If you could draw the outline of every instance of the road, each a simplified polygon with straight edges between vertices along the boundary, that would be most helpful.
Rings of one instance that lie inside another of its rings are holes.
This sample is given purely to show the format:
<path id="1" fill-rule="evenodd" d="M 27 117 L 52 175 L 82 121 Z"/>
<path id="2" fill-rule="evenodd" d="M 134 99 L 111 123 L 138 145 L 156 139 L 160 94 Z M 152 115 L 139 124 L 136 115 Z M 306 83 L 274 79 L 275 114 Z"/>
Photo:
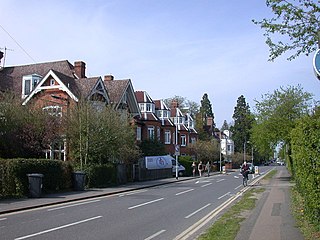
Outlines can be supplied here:
<path id="1" fill-rule="evenodd" d="M 124 239 L 144 239 L 148 240 L 155 239 L 187 239 L 200 233 L 214 221 L 213 214 L 228 202 L 236 196 L 243 190 L 241 175 L 237 172 L 232 172 L 227 174 L 193 179 L 186 181 L 120 194 L 108 196 L 32 210 L 1 216 L 0 225 L 1 239 L 14 239 L 18 240 L 27 239 Z M 268 171 L 271 167 L 261 167 L 261 173 Z M 197 227 L 197 231 L 191 232 Z M 206 218 L 210 220 L 205 222 Z"/>

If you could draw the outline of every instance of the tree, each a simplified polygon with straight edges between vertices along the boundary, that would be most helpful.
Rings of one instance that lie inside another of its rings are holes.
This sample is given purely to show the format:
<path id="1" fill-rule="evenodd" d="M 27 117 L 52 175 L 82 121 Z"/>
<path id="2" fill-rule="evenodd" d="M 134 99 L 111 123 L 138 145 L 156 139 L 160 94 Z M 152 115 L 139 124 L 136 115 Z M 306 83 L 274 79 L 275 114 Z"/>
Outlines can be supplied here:
<path id="1" fill-rule="evenodd" d="M 71 110 L 68 128 L 68 133 L 70 140 L 70 154 L 75 161 L 81 165 L 84 164 L 103 164 L 111 162 L 114 163 L 129 163 L 137 159 L 140 154 L 139 150 L 136 148 L 134 140 L 134 132 L 132 128 L 129 124 L 129 119 L 119 113 L 110 106 L 98 110 L 89 102 L 85 100 L 80 100 L 76 107 Z"/>
<path id="2" fill-rule="evenodd" d="M 188 146 L 188 147 L 192 153 L 194 153 L 196 156 L 198 161 L 202 161 L 204 162 L 209 161 L 213 162 L 219 160 L 220 149 L 220 146 L 217 140 L 212 139 L 211 141 L 205 141 L 199 140 L 195 143 Z"/>
<path id="3" fill-rule="evenodd" d="M 252 130 L 252 139 L 256 146 L 261 151 L 267 151 L 268 147 L 273 150 L 280 142 L 286 145 L 289 167 L 292 167 L 291 148 L 291 139 L 290 134 L 296 125 L 296 121 L 302 117 L 307 115 L 310 113 L 313 106 L 312 99 L 312 94 L 303 91 L 302 87 L 298 85 L 297 87 L 290 86 L 286 88 L 281 88 L 274 91 L 275 92 L 263 95 L 261 101 L 257 101 L 255 106 L 257 123 L 254 126 Z"/>
<path id="4" fill-rule="evenodd" d="M 310 53 L 315 51 L 317 47 L 320 48 L 320 10 L 319 1 L 305 0 L 267 0 L 266 4 L 276 16 L 270 19 L 264 19 L 260 21 L 252 20 L 255 24 L 260 25 L 261 28 L 265 30 L 264 36 L 267 36 L 266 43 L 270 49 L 269 60 L 272 61 L 285 52 L 293 50 L 297 51 L 289 57 L 288 60 L 293 60 L 301 54 L 309 55 Z M 277 33 L 283 36 L 283 37 L 275 43 L 270 36 Z"/>
<path id="5" fill-rule="evenodd" d="M 180 96 L 175 96 L 170 98 L 164 99 L 165 104 L 170 108 L 173 101 L 177 101 L 179 109 L 183 112 L 183 113 L 188 112 L 190 113 L 192 117 L 196 116 L 196 115 L 199 111 L 199 104 L 193 101 L 185 99 L 187 98 Z"/>
<path id="6" fill-rule="evenodd" d="M 251 146 L 251 143 L 247 144 L 250 139 L 250 130 L 251 130 L 254 119 L 253 115 L 251 114 L 249 104 L 246 103 L 245 97 L 242 95 L 238 98 L 236 107 L 235 107 L 233 116 L 232 116 L 234 120 L 234 125 L 230 127 L 230 131 L 232 132 L 232 139 L 234 140 L 235 146 L 235 152 L 243 152 L 244 150 L 244 145 L 245 143 L 249 149 Z"/>
<path id="7" fill-rule="evenodd" d="M 229 130 L 229 126 L 226 120 L 225 119 L 221 128 L 221 132 L 223 132 L 225 130 Z"/>
<path id="8" fill-rule="evenodd" d="M 196 117 L 196 129 L 198 130 L 199 138 L 199 139 L 204 140 L 209 140 L 212 138 L 215 127 L 214 119 L 214 115 L 212 110 L 212 106 L 207 93 L 205 93 L 202 98 L 201 103 L 200 110 Z M 207 120 L 211 119 L 211 122 Z"/>

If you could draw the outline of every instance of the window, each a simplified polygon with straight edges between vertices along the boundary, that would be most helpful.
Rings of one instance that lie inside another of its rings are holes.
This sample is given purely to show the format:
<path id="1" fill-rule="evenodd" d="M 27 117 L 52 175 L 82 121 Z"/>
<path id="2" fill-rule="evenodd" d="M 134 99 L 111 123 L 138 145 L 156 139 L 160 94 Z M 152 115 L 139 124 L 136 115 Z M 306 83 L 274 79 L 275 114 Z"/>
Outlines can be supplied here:
<path id="1" fill-rule="evenodd" d="M 136 139 L 137 141 L 141 141 L 141 127 L 137 127 L 136 132 Z"/>
<path id="2" fill-rule="evenodd" d="M 152 108 L 151 104 L 146 104 L 146 111 L 148 112 L 152 112 Z"/>
<path id="3" fill-rule="evenodd" d="M 47 113 L 52 116 L 62 117 L 62 107 L 60 106 L 46 106 L 48 107 L 44 107 L 43 110 Z"/>
<path id="4" fill-rule="evenodd" d="M 29 79 L 27 80 L 25 80 L 24 83 L 25 84 L 24 87 L 24 93 L 25 95 L 29 95 L 31 91 L 31 80 Z"/>
<path id="5" fill-rule="evenodd" d="M 56 85 L 55 84 L 55 83 L 54 79 L 50 79 L 50 86 Z"/>
<path id="6" fill-rule="evenodd" d="M 195 137 L 191 137 L 191 141 L 190 139 L 191 142 L 189 143 L 193 144 L 196 143 L 196 138 Z"/>
<path id="7" fill-rule="evenodd" d="M 139 105 L 141 112 L 144 112 L 145 110 L 144 104 L 142 103 L 143 104 L 139 104 Z"/>
<path id="8" fill-rule="evenodd" d="M 181 146 L 186 146 L 186 135 L 181 135 Z"/>
<path id="9" fill-rule="evenodd" d="M 152 126 L 153 127 L 148 127 L 148 139 L 153 140 L 154 140 L 154 127 Z"/>
<path id="10" fill-rule="evenodd" d="M 157 140 L 160 141 L 160 127 L 157 127 Z"/>
<path id="11" fill-rule="evenodd" d="M 166 118 L 168 117 L 168 111 L 163 111 L 163 117 Z"/>
<path id="12" fill-rule="evenodd" d="M 165 144 L 170 144 L 171 142 L 171 134 L 170 130 L 165 130 L 164 136 L 165 142 L 164 140 Z"/>

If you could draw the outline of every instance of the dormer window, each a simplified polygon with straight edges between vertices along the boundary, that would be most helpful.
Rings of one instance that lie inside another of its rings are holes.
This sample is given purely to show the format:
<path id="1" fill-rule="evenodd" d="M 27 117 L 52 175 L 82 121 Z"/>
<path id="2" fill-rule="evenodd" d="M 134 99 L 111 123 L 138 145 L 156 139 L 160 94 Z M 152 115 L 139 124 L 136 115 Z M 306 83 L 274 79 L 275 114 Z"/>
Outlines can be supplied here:
<path id="1" fill-rule="evenodd" d="M 22 81 L 22 97 L 23 99 L 27 97 L 36 87 L 38 83 L 39 83 L 42 78 L 42 76 L 35 74 L 31 74 L 33 75 L 27 75 L 23 76 Z"/>

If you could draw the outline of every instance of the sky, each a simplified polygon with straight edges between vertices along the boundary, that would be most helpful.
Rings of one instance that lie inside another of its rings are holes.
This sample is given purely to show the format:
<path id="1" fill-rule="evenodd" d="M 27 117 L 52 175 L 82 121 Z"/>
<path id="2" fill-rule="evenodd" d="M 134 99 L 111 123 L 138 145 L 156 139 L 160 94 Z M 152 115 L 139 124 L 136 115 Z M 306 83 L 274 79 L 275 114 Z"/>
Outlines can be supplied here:
<path id="1" fill-rule="evenodd" d="M 315 77 L 312 64 L 313 54 L 290 61 L 285 60 L 291 55 L 285 54 L 272 62 L 268 62 L 269 50 L 265 42 L 264 31 L 258 26 L 252 23 L 251 19 L 260 20 L 273 16 L 271 10 L 266 6 L 265 1 L 249 0 L 131 0 L 27 0 L 0 0 L 0 48 L 7 48 L 5 66 L 12 66 L 63 60 L 73 63 L 80 60 L 86 63 L 86 76 L 91 77 L 111 74 L 117 79 L 131 79 L 135 91 L 145 91 L 155 100 L 180 96 L 200 104 L 203 95 L 207 93 L 213 109 L 216 125 L 219 129 L 225 120 L 230 124 L 238 98 L 243 95 L 250 107 L 250 111 L 254 112 L 255 101 L 261 101 L 263 95 L 284 87 L 300 85 L 305 91 L 313 94 L 316 101 L 320 98 L 320 81 Z"/>

